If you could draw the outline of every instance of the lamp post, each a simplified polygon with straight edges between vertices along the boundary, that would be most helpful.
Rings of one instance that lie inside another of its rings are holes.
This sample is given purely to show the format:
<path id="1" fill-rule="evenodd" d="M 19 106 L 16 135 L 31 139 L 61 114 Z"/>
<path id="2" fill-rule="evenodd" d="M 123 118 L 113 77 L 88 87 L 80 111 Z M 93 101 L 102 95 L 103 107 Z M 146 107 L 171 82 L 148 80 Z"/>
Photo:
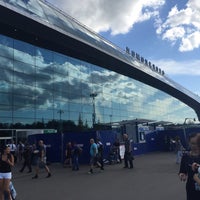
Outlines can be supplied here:
<path id="1" fill-rule="evenodd" d="M 109 115 L 110 119 L 110 126 L 112 123 L 112 114 Z"/>
<path id="2" fill-rule="evenodd" d="M 64 112 L 64 111 L 60 109 L 60 110 L 57 111 L 58 114 L 59 112 L 60 120 L 60 124 L 59 122 L 60 125 L 59 130 L 60 128 L 60 133 L 62 133 L 62 115 Z"/>
<path id="3" fill-rule="evenodd" d="M 92 99 L 93 110 L 92 117 L 93 129 L 94 127 L 94 126 L 96 122 L 96 117 L 95 104 L 95 97 L 97 97 L 97 93 L 91 93 L 90 96 Z"/>

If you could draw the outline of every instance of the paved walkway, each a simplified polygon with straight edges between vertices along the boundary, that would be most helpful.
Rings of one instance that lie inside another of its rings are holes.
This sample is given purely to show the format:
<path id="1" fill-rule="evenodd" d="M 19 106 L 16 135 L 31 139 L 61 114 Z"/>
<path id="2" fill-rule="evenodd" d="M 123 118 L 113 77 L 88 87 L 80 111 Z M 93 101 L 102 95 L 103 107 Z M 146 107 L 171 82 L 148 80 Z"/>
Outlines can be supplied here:
<path id="1" fill-rule="evenodd" d="M 137 156 L 134 162 L 134 169 L 123 169 L 123 164 L 110 165 L 106 166 L 104 172 L 99 172 L 98 168 L 95 173 L 91 175 L 87 174 L 89 167 L 87 166 L 81 166 L 80 171 L 75 172 L 68 168 L 64 168 L 59 164 L 54 164 L 50 165 L 53 176 L 50 178 L 45 178 L 46 174 L 42 169 L 39 175 L 39 178 L 32 180 L 31 178 L 34 174 L 20 173 L 18 171 L 20 166 L 16 166 L 13 170 L 13 182 L 18 193 L 17 200 L 88 200 L 92 199 L 99 200 L 156 200 L 185 200 L 185 184 L 179 181 L 177 174 L 179 166 L 175 162 L 175 154 L 171 153 L 150 153 L 152 154 Z"/>

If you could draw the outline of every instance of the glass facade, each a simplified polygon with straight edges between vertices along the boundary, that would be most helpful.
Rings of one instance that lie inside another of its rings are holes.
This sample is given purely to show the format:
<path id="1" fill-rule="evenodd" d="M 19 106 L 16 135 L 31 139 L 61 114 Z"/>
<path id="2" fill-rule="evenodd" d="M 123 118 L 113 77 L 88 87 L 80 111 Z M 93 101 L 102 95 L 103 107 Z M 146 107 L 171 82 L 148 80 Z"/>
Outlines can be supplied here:
<path id="1" fill-rule="evenodd" d="M 71 126 L 79 126 L 92 127 L 94 123 L 102 124 L 113 122 L 119 122 L 123 120 L 131 120 L 137 118 L 168 121 L 183 123 L 185 117 L 196 117 L 194 110 L 184 104 L 180 101 L 161 91 L 133 79 L 86 62 L 23 42 L 0 34 L 0 69 L 1 73 L 0 80 L 0 123 L 1 127 L 17 127 L 40 128 L 59 128 L 56 122 L 63 121 L 63 129 L 66 130 Z"/>

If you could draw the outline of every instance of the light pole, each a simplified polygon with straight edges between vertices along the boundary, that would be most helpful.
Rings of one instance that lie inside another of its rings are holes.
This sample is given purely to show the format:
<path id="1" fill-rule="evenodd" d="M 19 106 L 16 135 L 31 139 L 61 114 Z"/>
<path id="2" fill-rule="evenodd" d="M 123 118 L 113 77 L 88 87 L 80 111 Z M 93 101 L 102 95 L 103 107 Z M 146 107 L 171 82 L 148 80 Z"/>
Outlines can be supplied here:
<path id="1" fill-rule="evenodd" d="M 57 113 L 58 113 L 60 118 L 59 125 L 60 132 L 61 138 L 61 160 L 63 163 L 64 153 L 64 143 L 63 145 L 64 139 L 63 129 L 62 118 L 62 114 L 64 114 L 64 111 L 60 109 L 60 110 L 57 111 Z"/>
<path id="2" fill-rule="evenodd" d="M 109 115 L 110 119 L 110 126 L 112 123 L 112 114 Z"/>
<path id="3" fill-rule="evenodd" d="M 94 127 L 94 126 L 96 122 L 96 117 L 95 104 L 95 97 L 97 97 L 97 93 L 91 93 L 90 96 L 92 99 L 93 110 L 92 117 L 93 129 Z"/>
<path id="4" fill-rule="evenodd" d="M 60 126 L 60 133 L 62 133 L 62 114 L 64 114 L 64 111 L 60 109 L 60 110 L 57 111 L 58 114 L 59 112 L 60 120 L 60 124 L 59 122 Z"/>

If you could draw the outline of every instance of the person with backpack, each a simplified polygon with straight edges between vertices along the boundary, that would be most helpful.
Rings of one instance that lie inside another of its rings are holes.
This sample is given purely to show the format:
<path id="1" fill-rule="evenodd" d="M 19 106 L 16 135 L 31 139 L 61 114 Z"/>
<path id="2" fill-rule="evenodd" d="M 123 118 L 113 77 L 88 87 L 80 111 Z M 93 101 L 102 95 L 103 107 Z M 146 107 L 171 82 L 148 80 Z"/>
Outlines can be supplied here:
<path id="1" fill-rule="evenodd" d="M 72 147 L 72 150 L 71 155 L 72 153 L 71 157 L 72 155 L 72 170 L 74 171 L 78 171 L 79 169 L 79 157 L 82 152 L 82 149 L 78 146 L 76 142 L 75 141 Z"/>
<path id="2" fill-rule="evenodd" d="M 20 172 L 23 172 L 25 168 L 26 167 L 27 167 L 29 171 L 27 172 L 30 173 L 32 172 L 31 160 L 32 158 L 32 150 L 31 146 L 27 143 L 26 143 L 24 148 L 23 155 L 24 160 L 21 170 L 20 168 Z"/>
<path id="3" fill-rule="evenodd" d="M 100 166 L 101 170 L 104 170 L 103 153 L 103 145 L 99 138 L 97 138 L 96 142 L 98 150 L 97 158 L 99 163 L 100 163 L 101 167 Z"/>

